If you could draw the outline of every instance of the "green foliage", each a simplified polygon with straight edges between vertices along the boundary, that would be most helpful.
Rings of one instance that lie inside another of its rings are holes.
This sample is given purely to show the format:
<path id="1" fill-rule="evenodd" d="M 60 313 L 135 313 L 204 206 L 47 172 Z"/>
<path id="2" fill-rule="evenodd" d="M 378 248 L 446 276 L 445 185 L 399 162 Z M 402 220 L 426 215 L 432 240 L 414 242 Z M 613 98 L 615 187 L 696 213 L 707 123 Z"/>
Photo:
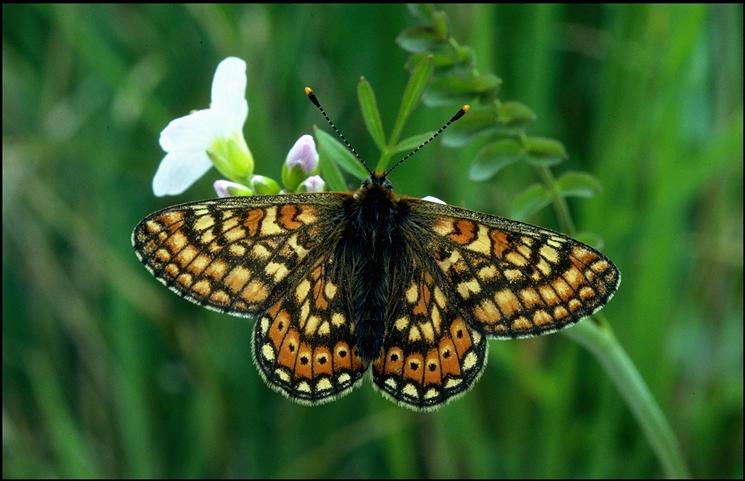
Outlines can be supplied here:
<path id="1" fill-rule="evenodd" d="M 535 181 L 552 207 L 524 214 L 530 222 L 568 231 L 566 221 L 598 233 L 575 236 L 603 249 L 621 268 L 624 284 L 605 311 L 618 339 L 598 358 L 623 357 L 615 348 L 622 345 L 671 425 L 694 477 L 743 477 L 742 266 L 742 57 L 742 5 L 453 5 L 443 14 L 430 5 L 401 6 L 3 5 L 3 474 L 8 477 L 661 477 L 665 472 L 650 442 L 668 437 L 647 433 L 632 415 L 639 408 L 623 400 L 611 379 L 635 377 L 622 368 L 609 375 L 592 354 L 561 336 L 491 344 L 489 366 L 473 391 L 435 413 L 419 416 L 391 405 L 366 385 L 334 403 L 315 408 L 296 406 L 265 387 L 250 360 L 249 336 L 254 322 L 207 312 L 172 295 L 146 273 L 128 245 L 131 229 L 145 214 L 174 203 L 213 195 L 214 170 L 182 198 L 155 199 L 149 185 L 162 155 L 157 136 L 170 120 L 208 102 L 211 76 L 219 60 L 231 54 L 247 60 L 249 117 L 244 131 L 259 173 L 276 179 L 293 140 L 322 122 L 301 91 L 306 83 L 316 87 L 328 112 L 366 159 L 377 147 L 379 166 L 389 166 L 460 108 L 463 90 L 445 107 L 430 107 L 428 89 L 437 79 L 459 77 L 483 89 L 468 94 L 473 109 L 447 131 L 442 143 L 430 145 L 391 174 L 398 194 L 435 195 L 451 203 L 503 216 Z M 535 167 L 523 156 L 505 166 L 481 153 L 493 144 L 509 140 L 525 151 L 527 138 L 561 138 L 557 167 Z M 319 142 L 321 173 L 332 191 L 345 189 L 362 172 L 343 170 L 335 148 Z M 602 347 L 608 336 L 589 325 L 575 340 Z M 429 80 L 406 89 L 413 70 L 428 61 Z M 364 73 L 371 89 L 358 85 L 358 107 L 351 81 Z M 473 168 L 488 182 L 473 183 Z M 403 109 L 403 91 L 415 93 Z M 419 27 L 420 39 L 402 35 Z M 370 126 L 376 111 L 382 128 Z"/>

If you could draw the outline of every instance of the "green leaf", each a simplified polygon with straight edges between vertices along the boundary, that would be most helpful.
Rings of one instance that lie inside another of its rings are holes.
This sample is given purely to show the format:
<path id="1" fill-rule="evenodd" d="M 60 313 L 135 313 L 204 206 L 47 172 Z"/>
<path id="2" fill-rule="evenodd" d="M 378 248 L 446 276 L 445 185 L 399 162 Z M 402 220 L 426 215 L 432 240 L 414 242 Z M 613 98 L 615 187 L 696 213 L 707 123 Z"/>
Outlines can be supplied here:
<path id="1" fill-rule="evenodd" d="M 527 159 L 529 163 L 539 166 L 551 166 L 559 163 L 568 158 L 566 151 L 562 143 L 552 139 L 540 137 L 526 137 L 524 140 L 524 146 L 527 153 Z"/>
<path id="2" fill-rule="evenodd" d="M 358 98 L 365 123 L 373 139 L 380 150 L 384 150 L 387 144 L 386 143 L 382 121 L 377 104 L 376 98 L 373 90 L 369 82 L 363 77 L 361 77 L 358 86 Z"/>
<path id="3" fill-rule="evenodd" d="M 602 250 L 604 247 L 604 241 L 602 237 L 596 233 L 590 232 L 586 232 L 577 233 L 574 237 L 575 239 L 588 245 L 598 250 Z"/>
<path id="4" fill-rule="evenodd" d="M 472 67 L 475 56 L 472 48 L 467 46 L 454 46 L 448 43 L 443 43 L 426 52 L 417 53 L 410 56 L 405 65 L 406 70 L 412 70 L 416 64 L 428 55 L 432 55 L 432 60 L 435 68 L 442 69 L 461 64 L 470 68 Z"/>
<path id="5" fill-rule="evenodd" d="M 423 3 L 416 3 L 414 4 L 407 4 L 407 7 L 411 14 L 420 20 L 428 23 L 432 21 L 432 16 L 435 10 L 433 4 Z"/>
<path id="6" fill-rule="evenodd" d="M 459 147 L 464 145 L 477 136 L 493 132 L 499 129 L 498 118 L 496 107 L 492 105 L 472 107 L 466 115 L 451 126 L 443 135 L 443 144 L 450 147 Z"/>
<path id="7" fill-rule="evenodd" d="M 427 52 L 443 42 L 443 41 L 438 35 L 432 27 L 424 26 L 417 26 L 405 30 L 396 38 L 396 42 L 405 50 L 412 53 L 418 53 Z"/>
<path id="8" fill-rule="evenodd" d="M 365 168 L 361 164 L 359 160 L 340 142 L 330 135 L 321 129 L 315 128 L 316 139 L 318 143 L 319 151 L 319 156 L 323 151 L 333 163 L 337 165 L 347 172 L 361 180 L 366 179 L 369 175 Z"/>
<path id="9" fill-rule="evenodd" d="M 406 120 L 417 104 L 430 80 L 434 68 L 431 55 L 420 61 L 415 67 L 405 89 L 398 115 L 390 139 L 390 143 L 397 143 Z"/>
<path id="10" fill-rule="evenodd" d="M 482 148 L 480 152 L 476 155 L 469 171 L 469 179 L 476 181 L 484 181 L 490 179 L 503 168 L 519 160 L 525 153 L 521 145 L 516 141 L 512 139 L 502 139 L 491 143 Z"/>
<path id="11" fill-rule="evenodd" d="M 587 173 L 571 171 L 564 174 L 557 180 L 556 187 L 559 193 L 566 197 L 579 197 L 590 198 L 602 190 L 602 186 L 598 180 L 593 176 Z"/>
<path id="12" fill-rule="evenodd" d="M 435 131 L 426 132 L 409 137 L 401 141 L 395 146 L 394 146 L 390 152 L 392 154 L 405 151 L 409 151 L 417 147 L 434 135 Z"/>
<path id="13" fill-rule="evenodd" d="M 329 187 L 329 191 L 342 192 L 348 191 L 348 188 L 343 176 L 337 165 L 325 155 L 321 154 L 319 157 L 319 163 L 323 179 L 326 181 Z"/>
<path id="14" fill-rule="evenodd" d="M 513 126 L 517 125 L 524 126 L 533 122 L 536 117 L 532 110 L 527 106 L 519 102 L 510 101 L 499 104 L 497 109 L 499 122 L 503 124 Z"/>
<path id="15" fill-rule="evenodd" d="M 515 198 L 512 203 L 512 216 L 517 219 L 525 219 L 546 206 L 551 202 L 551 196 L 545 187 L 540 184 L 533 184 Z"/>
<path id="16" fill-rule="evenodd" d="M 478 75 L 466 76 L 450 74 L 433 79 L 423 98 L 424 103 L 429 106 L 435 106 L 450 105 L 467 102 L 479 96 L 490 95 L 496 95 L 502 82 L 498 77 L 490 74 L 477 76 Z"/>
<path id="17" fill-rule="evenodd" d="M 326 151 L 320 149 L 320 142 L 319 144 L 319 164 L 322 176 L 329 186 L 331 191 L 344 192 L 348 190 L 346 182 L 337 164 L 332 160 L 331 160 Z M 318 139 L 319 128 L 315 127 L 316 138 Z"/>

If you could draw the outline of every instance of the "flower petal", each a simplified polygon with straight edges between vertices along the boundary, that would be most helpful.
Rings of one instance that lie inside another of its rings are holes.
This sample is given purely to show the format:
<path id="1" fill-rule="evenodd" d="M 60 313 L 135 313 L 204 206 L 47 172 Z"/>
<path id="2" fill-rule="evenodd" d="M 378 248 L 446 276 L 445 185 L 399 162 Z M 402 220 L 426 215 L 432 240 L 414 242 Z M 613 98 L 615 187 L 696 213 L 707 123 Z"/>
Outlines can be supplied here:
<path id="1" fill-rule="evenodd" d="M 223 136 L 227 136 L 236 131 L 241 131 L 248 114 L 248 105 L 245 98 L 246 82 L 246 64 L 243 60 L 236 57 L 228 57 L 219 64 L 213 78 L 210 109 L 220 113 L 216 117 L 219 123 L 218 131 Z"/>
<path id="2" fill-rule="evenodd" d="M 446 204 L 447 203 L 433 196 L 427 196 L 422 198 L 421 199 L 421 200 L 430 202 L 442 204 Z"/>
<path id="3" fill-rule="evenodd" d="M 212 165 L 212 163 L 207 155 L 203 150 L 198 152 L 170 152 L 163 158 L 153 179 L 152 187 L 155 196 L 176 195 L 182 193 L 198 179 L 207 172 Z"/>
<path id="4" fill-rule="evenodd" d="M 165 152 L 205 151 L 212 143 L 216 134 L 215 131 L 215 113 L 208 109 L 206 110 L 200 110 L 174 120 L 169 123 L 161 133 L 159 141 L 162 148 Z"/>

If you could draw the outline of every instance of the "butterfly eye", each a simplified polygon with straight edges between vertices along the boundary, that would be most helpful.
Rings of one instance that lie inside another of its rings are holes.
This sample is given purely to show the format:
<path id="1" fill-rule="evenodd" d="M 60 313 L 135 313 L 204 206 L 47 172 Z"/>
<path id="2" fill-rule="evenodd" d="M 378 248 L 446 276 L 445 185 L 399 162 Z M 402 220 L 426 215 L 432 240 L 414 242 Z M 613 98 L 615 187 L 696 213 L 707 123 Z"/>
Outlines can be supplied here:
<path id="1" fill-rule="evenodd" d="M 393 187 L 392 183 L 387 179 L 385 179 L 382 184 L 383 187 L 387 189 L 392 189 Z"/>
<path id="2" fill-rule="evenodd" d="M 368 178 L 363 180 L 361 185 L 362 187 L 366 187 L 370 185 L 371 184 L 371 180 Z"/>

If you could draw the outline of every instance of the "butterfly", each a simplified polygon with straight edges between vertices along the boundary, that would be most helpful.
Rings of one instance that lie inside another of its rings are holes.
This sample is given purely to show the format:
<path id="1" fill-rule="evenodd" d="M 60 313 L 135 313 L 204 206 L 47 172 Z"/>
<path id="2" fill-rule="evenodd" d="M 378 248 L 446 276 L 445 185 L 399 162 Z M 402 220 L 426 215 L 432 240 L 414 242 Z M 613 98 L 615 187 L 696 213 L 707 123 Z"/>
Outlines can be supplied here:
<path id="1" fill-rule="evenodd" d="M 372 172 L 357 191 L 224 198 L 179 204 L 148 215 L 135 228 L 132 235 L 136 256 L 157 279 L 182 297 L 212 310 L 256 319 L 251 340 L 253 358 L 260 374 L 269 386 L 297 402 L 314 405 L 334 400 L 360 385 L 366 372 L 371 369 L 373 385 L 388 399 L 414 410 L 433 410 L 464 393 L 476 383 L 485 366 L 489 338 L 516 339 L 551 333 L 569 326 L 603 308 L 620 285 L 620 272 L 606 256 L 588 245 L 548 229 L 448 205 L 397 195 L 388 179 L 388 172 Z M 305 89 L 312 101 L 325 113 L 310 89 Z M 466 112 L 464 107 L 438 133 Z"/>

